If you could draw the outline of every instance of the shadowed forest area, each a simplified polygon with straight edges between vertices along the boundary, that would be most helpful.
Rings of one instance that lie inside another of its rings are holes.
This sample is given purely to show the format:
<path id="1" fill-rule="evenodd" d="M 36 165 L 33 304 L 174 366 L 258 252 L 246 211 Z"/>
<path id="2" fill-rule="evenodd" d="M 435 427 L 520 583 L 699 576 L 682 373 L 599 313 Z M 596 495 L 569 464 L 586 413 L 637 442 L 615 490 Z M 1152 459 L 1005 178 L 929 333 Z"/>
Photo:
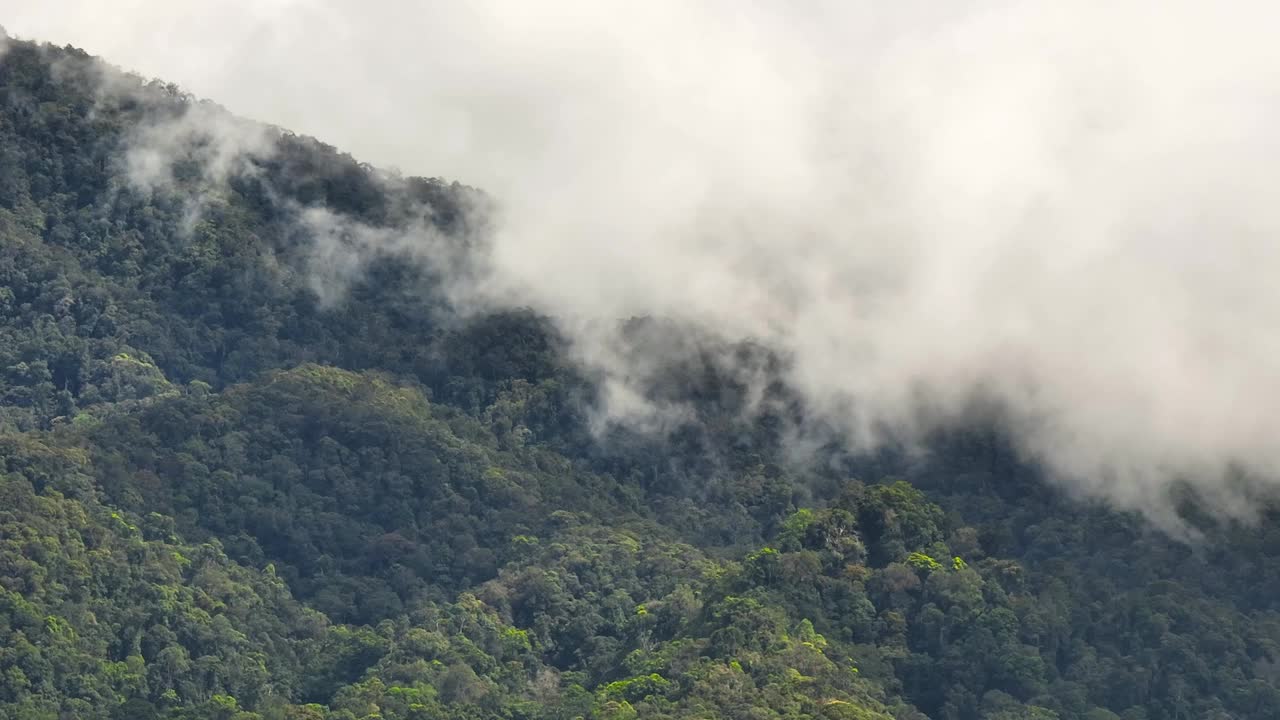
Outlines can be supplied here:
<path id="1" fill-rule="evenodd" d="M 14 41 L 0 60 L 0 717 L 24 720 L 355 720 L 640 718 L 889 720 L 1212 720 L 1280 718 L 1280 528 L 1265 519 L 1253 527 L 1213 520 L 1188 493 L 1182 512 L 1198 537 L 1186 542 L 1154 530 L 1141 518 L 1063 496 L 983 421 L 937 436 L 926 454 L 887 451 L 871 458 L 818 446 L 802 464 L 787 451 L 788 433 L 805 411 L 780 380 L 769 411 L 750 415 L 733 363 L 766 351 L 724 345 L 656 319 L 631 319 L 628 332 L 642 339 L 682 334 L 683 351 L 652 376 L 650 392 L 693 410 L 661 433 L 592 426 L 598 379 L 572 362 L 552 321 L 528 310 L 458 312 L 445 293 L 483 252 L 484 192 L 450 182 L 385 174 L 315 140 L 237 120 L 171 86 L 126 75 L 74 49 Z M 253 135 L 252 148 L 228 156 L 225 140 Z"/>

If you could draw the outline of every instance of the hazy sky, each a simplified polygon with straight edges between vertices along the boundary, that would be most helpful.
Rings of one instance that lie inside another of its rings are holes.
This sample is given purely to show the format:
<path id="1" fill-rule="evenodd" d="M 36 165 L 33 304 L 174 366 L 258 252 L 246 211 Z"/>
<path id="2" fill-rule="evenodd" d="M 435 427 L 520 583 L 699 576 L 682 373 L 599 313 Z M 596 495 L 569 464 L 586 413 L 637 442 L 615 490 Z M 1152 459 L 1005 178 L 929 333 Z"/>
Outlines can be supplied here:
<path id="1" fill-rule="evenodd" d="M 636 314 L 665 314 L 738 338 L 762 339 L 795 358 L 794 382 L 855 441 L 872 443 L 884 424 L 909 435 L 931 421 L 959 413 L 976 391 L 1003 402 L 1019 428 L 1018 442 L 1072 486 L 1159 515 L 1170 477 L 1186 475 L 1228 512 L 1247 513 L 1247 492 L 1222 480 L 1231 465 L 1250 471 L 1249 493 L 1280 487 L 1280 451 L 1273 414 L 1280 405 L 1280 206 L 1271 195 L 1280 156 L 1280 4 L 1260 1 L 966 2 L 619 2 L 161 1 L 0 0 L 0 21 L 13 34 L 75 44 L 147 76 L 162 76 L 243 114 L 321 138 L 373 163 L 485 186 L 504 206 L 489 282 L 475 290 L 490 301 L 530 304 L 557 317 L 575 335 L 580 356 L 610 372 L 623 399 L 633 360 L 611 353 L 610 320 Z"/>

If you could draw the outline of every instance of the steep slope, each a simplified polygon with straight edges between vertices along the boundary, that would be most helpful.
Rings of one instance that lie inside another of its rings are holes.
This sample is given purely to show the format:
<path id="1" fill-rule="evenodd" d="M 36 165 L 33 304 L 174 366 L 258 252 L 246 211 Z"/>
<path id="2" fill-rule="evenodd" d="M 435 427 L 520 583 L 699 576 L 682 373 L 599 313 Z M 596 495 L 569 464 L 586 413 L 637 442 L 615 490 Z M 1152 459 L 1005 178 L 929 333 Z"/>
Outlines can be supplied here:
<path id="1" fill-rule="evenodd" d="M 647 378 L 654 396 L 689 403 L 691 421 L 665 435 L 589 432 L 593 381 L 565 359 L 551 322 L 526 311 L 460 316 L 443 298 L 483 247 L 484 195 L 452 183 L 383 174 L 315 141 L 238 120 L 171 87 L 130 78 L 74 50 L 14 42 L 0 61 L 0 628 L 0 717 L 29 718 L 838 718 L 914 720 L 1272 718 L 1280 714 L 1277 532 L 1200 522 L 1207 538 L 1193 547 L 1148 530 L 1139 519 L 1063 499 L 980 425 L 939 440 L 929 459 L 849 457 L 832 446 L 809 468 L 787 462 L 784 415 L 745 420 L 730 358 L 767 370 L 776 359 L 757 347 L 711 352 L 708 340 L 655 320 L 632 320 L 636 343 L 674 333 L 690 350 Z M 780 384 L 775 405 L 802 417 L 804 410 Z"/>

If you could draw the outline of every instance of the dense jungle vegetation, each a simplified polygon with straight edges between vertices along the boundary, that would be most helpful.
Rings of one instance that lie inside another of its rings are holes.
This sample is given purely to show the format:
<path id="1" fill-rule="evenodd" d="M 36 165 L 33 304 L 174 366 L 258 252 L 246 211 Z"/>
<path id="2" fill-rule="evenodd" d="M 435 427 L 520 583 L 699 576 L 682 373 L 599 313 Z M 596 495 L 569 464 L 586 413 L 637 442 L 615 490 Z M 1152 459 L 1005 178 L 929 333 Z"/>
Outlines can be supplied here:
<path id="1" fill-rule="evenodd" d="M 225 164 L 217 134 L 253 128 L 167 85 L 127 76 L 77 50 L 13 41 L 0 61 L 0 717 L 18 720 L 248 720 L 678 718 L 881 720 L 1212 720 L 1280 718 L 1280 525 L 1223 526 L 1186 509 L 1205 537 L 1187 544 L 1153 530 L 1140 518 L 1065 498 L 1003 444 L 997 428 L 975 426 L 938 439 L 929 456 L 846 457 L 833 448 L 827 461 L 802 468 L 786 461 L 782 416 L 743 417 L 740 390 L 724 358 L 759 351 L 696 341 L 655 380 L 653 389 L 693 404 L 696 417 L 660 438 L 619 429 L 603 438 L 589 428 L 594 379 L 568 361 L 553 324 L 529 310 L 456 315 L 438 290 L 449 267 L 406 261 L 404 248 L 375 254 L 333 298 L 317 286 L 311 217 L 329 218 L 338 244 L 428 226 L 464 257 L 475 248 L 487 200 L 482 192 L 444 181 L 384 174 L 312 139 L 272 130 L 267 148 Z M 157 140 L 174 161 L 162 184 L 139 185 L 136 147 Z M 635 334 L 680 332 L 644 318 L 631 323 Z"/>

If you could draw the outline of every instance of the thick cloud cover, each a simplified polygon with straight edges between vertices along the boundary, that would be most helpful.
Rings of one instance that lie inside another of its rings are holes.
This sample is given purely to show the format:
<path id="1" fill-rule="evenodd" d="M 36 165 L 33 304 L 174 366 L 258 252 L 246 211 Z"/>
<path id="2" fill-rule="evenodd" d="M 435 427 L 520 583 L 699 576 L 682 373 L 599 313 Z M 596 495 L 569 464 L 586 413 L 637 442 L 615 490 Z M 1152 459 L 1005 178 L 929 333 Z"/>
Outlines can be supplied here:
<path id="1" fill-rule="evenodd" d="M 637 412 L 626 391 L 637 357 L 611 351 L 616 318 L 654 313 L 775 347 L 793 360 L 793 382 L 856 443 L 875 443 L 887 428 L 906 437 L 963 412 L 976 395 L 1001 404 L 1023 448 L 1076 488 L 1160 516 L 1170 479 L 1187 478 L 1227 514 L 1248 516 L 1249 497 L 1280 486 L 1280 450 L 1272 414 L 1280 404 L 1280 206 L 1271 195 L 1280 152 L 1279 4 L 1247 1 L 1224 5 L 1184 0 L 1059 3 L 1022 1 L 753 3 L 730 1 L 613 2 L 225 0 L 217 2 L 0 1 L 0 19 L 11 33 L 76 44 L 144 74 L 165 77 L 242 114 L 317 136 L 374 163 L 481 185 L 502 204 L 489 281 L 465 300 L 532 305 L 562 320 L 583 356 L 615 378 L 616 412 Z"/>

